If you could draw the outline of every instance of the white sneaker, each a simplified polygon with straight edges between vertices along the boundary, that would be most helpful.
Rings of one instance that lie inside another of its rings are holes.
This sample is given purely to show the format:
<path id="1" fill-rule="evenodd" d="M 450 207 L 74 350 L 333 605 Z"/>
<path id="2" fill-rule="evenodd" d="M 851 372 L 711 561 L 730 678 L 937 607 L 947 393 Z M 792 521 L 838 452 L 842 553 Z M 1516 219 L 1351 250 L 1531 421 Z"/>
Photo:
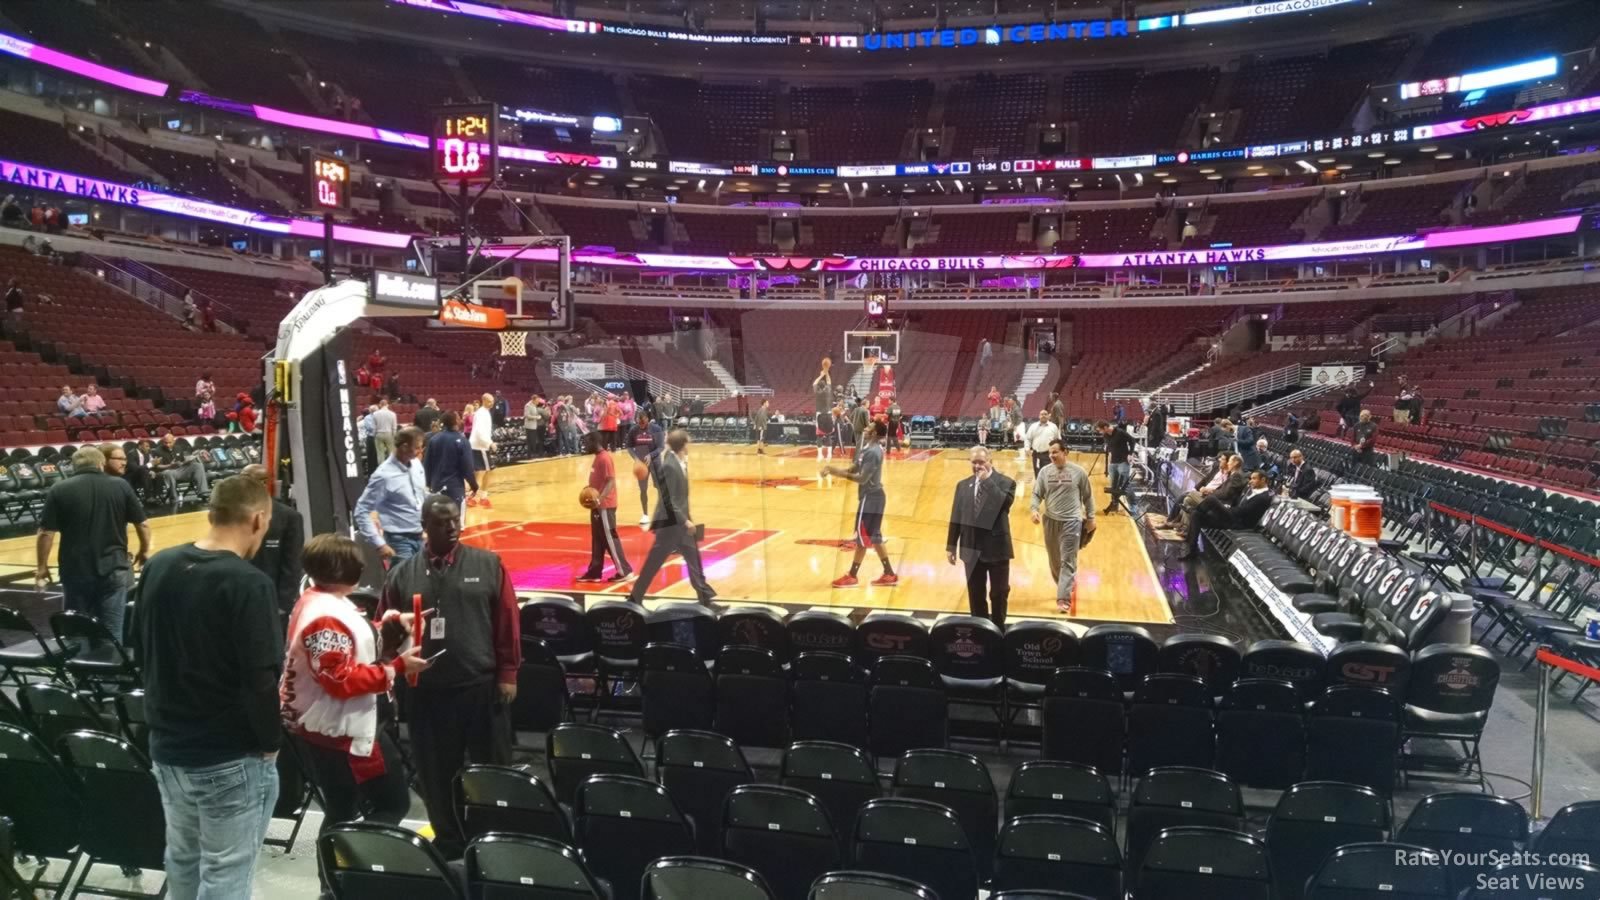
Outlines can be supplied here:
<path id="1" fill-rule="evenodd" d="M 651 517 L 647 514 L 642 514 L 639 520 L 639 523 L 641 526 L 645 526 L 649 525 L 651 521 Z"/>

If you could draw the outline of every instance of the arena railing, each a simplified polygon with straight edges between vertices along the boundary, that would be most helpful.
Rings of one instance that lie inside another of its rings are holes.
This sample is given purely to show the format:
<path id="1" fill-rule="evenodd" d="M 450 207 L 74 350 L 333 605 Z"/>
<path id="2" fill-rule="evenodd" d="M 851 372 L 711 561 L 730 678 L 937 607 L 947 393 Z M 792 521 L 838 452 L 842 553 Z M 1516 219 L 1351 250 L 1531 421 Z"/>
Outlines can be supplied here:
<path id="1" fill-rule="evenodd" d="M 1197 392 L 1156 394 L 1153 399 L 1157 402 L 1171 404 L 1176 412 L 1183 413 L 1201 412 L 1230 407 L 1236 403 L 1302 383 L 1304 379 L 1310 377 L 1310 368 L 1297 363 L 1234 382 Z"/>

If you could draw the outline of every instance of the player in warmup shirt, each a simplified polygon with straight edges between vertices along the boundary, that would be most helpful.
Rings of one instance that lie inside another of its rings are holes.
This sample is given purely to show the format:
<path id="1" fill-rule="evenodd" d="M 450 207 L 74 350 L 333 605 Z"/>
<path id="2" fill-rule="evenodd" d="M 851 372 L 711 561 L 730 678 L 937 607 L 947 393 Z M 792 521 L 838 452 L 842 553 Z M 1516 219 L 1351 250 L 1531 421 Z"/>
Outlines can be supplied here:
<path id="1" fill-rule="evenodd" d="M 493 439 L 493 415 L 494 397 L 487 393 L 482 396 L 480 405 L 471 413 L 471 430 L 469 436 L 478 490 L 467 501 L 468 506 L 490 507 L 489 490 L 489 479 L 492 469 L 491 457 L 495 445 Z"/>
<path id="2" fill-rule="evenodd" d="M 834 402 L 831 375 L 831 358 L 823 357 L 819 374 L 811 384 L 814 397 L 815 418 L 817 437 L 817 459 L 820 463 L 825 459 L 831 460 L 832 446 L 829 436 L 833 429 L 831 410 Z"/>
<path id="3" fill-rule="evenodd" d="M 591 558 L 587 570 L 578 577 L 578 581 L 598 581 L 602 579 L 604 556 L 610 553 L 616 571 L 609 580 L 615 582 L 627 579 L 632 570 L 626 558 L 617 533 L 616 516 L 618 504 L 617 480 L 614 460 L 599 432 L 590 432 L 585 437 L 585 450 L 594 454 L 587 485 L 598 493 L 596 505 L 590 509 L 591 523 Z"/>
<path id="4" fill-rule="evenodd" d="M 650 513 L 648 503 L 648 491 L 650 480 L 650 471 L 658 461 L 665 444 L 665 433 L 662 427 L 652 420 L 648 412 L 640 410 L 636 414 L 634 427 L 629 436 L 629 450 L 636 463 L 645 463 L 642 477 L 637 477 L 642 513 L 639 524 L 646 527 L 650 521 Z"/>
<path id="5" fill-rule="evenodd" d="M 886 498 L 882 483 L 883 451 L 882 442 L 886 433 L 886 424 L 875 421 L 869 425 L 867 435 L 850 468 L 827 467 L 827 473 L 855 481 L 858 486 L 858 508 L 855 531 L 856 548 L 849 573 L 832 581 L 832 586 L 838 588 L 855 586 L 859 583 L 857 575 L 869 545 L 875 550 L 882 565 L 882 575 L 873 581 L 874 586 L 894 587 L 899 583 L 889 558 L 882 533 L 882 520 L 886 506 Z"/>

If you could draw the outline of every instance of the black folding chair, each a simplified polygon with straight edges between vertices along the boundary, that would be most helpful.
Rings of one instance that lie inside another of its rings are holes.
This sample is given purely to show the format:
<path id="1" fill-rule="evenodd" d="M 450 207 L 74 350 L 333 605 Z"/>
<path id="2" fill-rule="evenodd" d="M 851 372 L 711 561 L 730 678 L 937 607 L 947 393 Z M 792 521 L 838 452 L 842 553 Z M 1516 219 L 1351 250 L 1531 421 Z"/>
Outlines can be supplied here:
<path id="1" fill-rule="evenodd" d="M 655 771 L 657 781 L 667 788 L 694 826 L 698 853 L 714 856 L 721 844 L 722 818 L 725 799 L 734 788 L 755 781 L 755 776 L 738 745 L 728 737 L 705 731 L 673 730 L 659 738 Z"/>
<path id="2" fill-rule="evenodd" d="M 57 889 L 58 893 L 74 882 L 83 853 L 79 847 L 82 812 L 81 787 L 39 737 L 23 728 L 0 723 L 0 808 L 13 822 L 12 839 L 16 852 L 42 861 L 30 878 L 24 869 L 29 889 Z M 46 867 L 43 862 L 51 859 L 67 861 L 67 867 L 59 881 L 45 882 Z"/>
<path id="3" fill-rule="evenodd" d="M 1307 880 L 1333 850 L 1346 844 L 1383 841 L 1388 837 L 1390 815 L 1388 798 L 1365 786 L 1329 781 L 1310 781 L 1294 785 L 1282 794 L 1268 822 L 1265 836 L 1281 900 L 1300 900 Z"/>
<path id="4" fill-rule="evenodd" d="M 319 871 L 336 900 L 379 900 L 383 898 L 404 897 L 413 900 L 464 900 L 464 892 L 457 876 L 430 841 L 404 828 L 381 823 L 351 822 L 332 826 L 317 838 Z"/>
<path id="5" fill-rule="evenodd" d="M 1121 690 L 1114 676 L 1107 670 L 1082 667 L 1066 667 L 1056 671 L 1047 685 L 1042 710 L 1043 735 L 1042 754 L 1045 759 L 1062 760 L 1089 766 L 1109 776 L 1120 776 L 1123 770 L 1123 749 L 1127 715 Z"/>
<path id="6" fill-rule="evenodd" d="M 1025 891 L 1029 893 L 1056 888 L 1069 889 L 1073 895 L 1103 900 L 1121 900 L 1124 896 L 1123 862 L 1113 831 L 1095 822 L 1069 816 L 1038 814 L 1009 817 L 997 835 L 993 877 L 989 885 L 994 892 Z"/>
<path id="7" fill-rule="evenodd" d="M 468 896 L 485 900 L 607 900 L 605 892 L 590 873 L 581 856 L 567 844 L 547 838 L 520 834 L 492 833 L 478 836 L 467 845 L 463 861 Z"/>
<path id="8" fill-rule="evenodd" d="M 975 756 L 962 752 L 940 749 L 907 750 L 896 762 L 892 783 L 895 796 L 923 799 L 944 805 L 954 812 L 965 830 L 979 868 L 980 876 L 987 878 L 991 865 L 999 808 L 997 793 L 987 766 Z"/>
<path id="9" fill-rule="evenodd" d="M 863 748 L 868 747 L 868 693 L 865 670 L 855 665 L 847 654 L 827 651 L 807 651 L 796 656 L 790 666 L 791 688 L 791 710 L 790 721 L 793 737 L 798 741 L 822 741 L 843 743 Z"/>
<path id="10" fill-rule="evenodd" d="M 821 876 L 812 884 L 808 894 L 809 900 L 943 900 L 939 896 L 919 882 L 904 878 L 873 872 L 849 871 L 835 871 Z"/>
<path id="11" fill-rule="evenodd" d="M 690 856 L 677 856 L 658 859 L 645 868 L 640 891 L 642 900 L 700 900 L 705 897 L 721 900 L 772 900 L 774 894 L 760 874 L 750 868 L 726 861 Z"/>
<path id="12" fill-rule="evenodd" d="M 546 760 L 557 800 L 570 806 L 575 800 L 579 787 L 588 777 L 598 774 L 616 774 L 643 777 L 643 767 L 634 751 L 620 732 L 599 725 L 564 723 L 548 732 L 546 742 Z"/>
<path id="13" fill-rule="evenodd" d="M 59 742 L 62 763 L 78 782 L 83 814 L 79 827 L 79 845 L 84 855 L 80 889 L 97 894 L 120 897 L 150 897 L 165 894 L 165 887 L 155 894 L 99 886 L 84 888 L 96 864 L 116 865 L 126 872 L 134 870 L 163 871 L 166 833 L 163 805 L 156 777 L 148 761 L 130 743 L 114 735 L 93 731 L 79 731 L 64 735 Z"/>
<path id="14" fill-rule="evenodd" d="M 802 741 L 791 745 L 784 754 L 780 776 L 782 785 L 803 790 L 814 796 L 827 812 L 835 830 L 842 842 L 847 841 L 859 811 L 866 802 L 881 797 L 883 790 L 871 761 L 860 748 L 835 742 L 817 741 Z"/>
<path id="15" fill-rule="evenodd" d="M 781 748 L 789 744 L 789 684 L 776 655 L 770 649 L 746 645 L 730 645 L 722 647 L 715 664 L 715 704 L 714 727 L 717 732 L 728 736 L 742 746 Z"/>
<path id="16" fill-rule="evenodd" d="M 1085 819 L 1101 825 L 1111 834 L 1115 833 L 1116 807 L 1116 793 L 1110 780 L 1091 767 L 1069 762 L 1053 760 L 1027 760 L 1013 771 L 1003 808 L 1006 821 L 1019 816 L 1045 814 L 1067 816 Z"/>
<path id="17" fill-rule="evenodd" d="M 1252 835 L 1222 828 L 1189 826 L 1164 829 L 1158 833 L 1145 854 L 1139 868 L 1135 893 L 1143 900 L 1273 900 L 1272 872 L 1265 843 Z"/>
<path id="18" fill-rule="evenodd" d="M 852 844 L 854 864 L 862 868 L 913 880 L 926 886 L 941 900 L 974 900 L 979 885 L 977 865 L 963 828 L 953 812 L 941 804 L 907 798 L 887 798 L 868 802 L 857 816 Z"/>
<path id="19" fill-rule="evenodd" d="M 1338 848 L 1328 855 L 1308 881 L 1303 895 L 1306 900 L 1365 900 L 1381 896 L 1390 900 L 1443 900 L 1456 897 L 1439 853 L 1431 849 L 1402 843 L 1383 842 L 1350 844 Z"/>
<path id="20" fill-rule="evenodd" d="M 133 659 L 120 642 L 120 636 L 115 636 L 97 619 L 82 613 L 66 611 L 52 614 L 49 620 L 59 653 L 65 660 L 65 669 L 71 677 L 85 684 L 104 697 L 120 691 L 140 686 L 140 672 Z"/>
<path id="21" fill-rule="evenodd" d="M 18 702 L 31 725 L 31 729 L 51 746 L 57 746 L 61 737 L 70 732 L 88 730 L 114 734 L 119 731 L 115 720 L 103 714 L 90 696 L 55 683 L 31 683 L 18 690 Z"/>
<path id="22" fill-rule="evenodd" d="M 1494 867 L 1494 860 L 1507 858 L 1528 839 L 1529 823 L 1527 813 L 1521 805 L 1507 799 L 1474 792 L 1446 792 L 1425 797 L 1411 812 L 1395 837 L 1397 841 L 1431 848 L 1463 862 L 1448 866 L 1453 888 L 1458 892 L 1474 885 Z"/>
<path id="23" fill-rule="evenodd" d="M 710 729 L 715 711 L 713 681 L 704 664 L 691 647 L 679 644 L 651 643 L 643 648 L 640 664 L 644 731 L 650 738 L 658 738 L 671 729 Z"/>
<path id="24" fill-rule="evenodd" d="M 1138 781 L 1132 797 L 1125 838 L 1124 862 L 1131 874 L 1137 872 L 1150 845 L 1163 829 L 1187 826 L 1205 826 L 1237 831 L 1243 827 L 1243 802 L 1238 786 L 1220 773 L 1203 769 L 1179 767 L 1153 769 Z"/>
<path id="25" fill-rule="evenodd" d="M 1217 768 L 1241 785 L 1282 790 L 1303 778 L 1306 762 L 1306 738 L 1303 708 L 1293 684 L 1285 679 L 1246 678 L 1238 680 L 1223 701 L 1216 717 L 1217 741 Z"/>
<path id="26" fill-rule="evenodd" d="M 459 771 L 453 781 L 454 811 L 464 837 L 469 840 L 493 833 L 506 833 L 542 837 L 568 844 L 572 839 L 570 824 L 549 786 L 529 767 L 469 764 Z"/>
<path id="27" fill-rule="evenodd" d="M 948 739 L 948 712 L 945 688 L 931 662 L 926 658 L 902 655 L 886 655 L 878 658 L 871 673 L 868 722 L 869 747 L 874 756 L 893 757 L 912 749 L 945 747 Z"/>
<path id="28" fill-rule="evenodd" d="M 20 687 L 33 678 L 58 679 L 65 674 L 65 659 L 56 648 L 52 648 L 29 620 L 18 611 L 6 606 L 0 606 L 0 680 L 9 679 Z"/>
<path id="29" fill-rule="evenodd" d="M 574 811 L 575 832 L 585 859 L 595 874 L 609 885 L 613 900 L 638 900 L 642 876 L 650 863 L 662 857 L 692 854 L 695 844 L 692 826 L 664 787 L 637 777 L 625 775 L 591 775 L 579 789 Z"/>
<path id="30" fill-rule="evenodd" d="M 716 856 L 742 864 L 762 874 L 780 900 L 804 900 L 809 885 L 822 875 L 836 868 L 843 860 L 839 838 L 829 816 L 817 798 L 797 788 L 754 784 L 737 787 L 728 795 L 724 804 L 722 842 Z"/>

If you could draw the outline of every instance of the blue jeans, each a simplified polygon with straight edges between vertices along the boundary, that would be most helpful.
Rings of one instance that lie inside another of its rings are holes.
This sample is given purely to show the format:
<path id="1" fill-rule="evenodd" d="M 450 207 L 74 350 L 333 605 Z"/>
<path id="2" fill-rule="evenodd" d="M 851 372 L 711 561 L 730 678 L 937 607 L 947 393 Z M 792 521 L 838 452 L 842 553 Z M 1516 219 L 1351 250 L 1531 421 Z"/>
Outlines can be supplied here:
<path id="1" fill-rule="evenodd" d="M 419 533 L 414 535 L 385 535 L 385 542 L 396 552 L 390 566 L 401 564 L 421 551 L 423 543 L 423 536 Z"/>
<path id="2" fill-rule="evenodd" d="M 250 897 L 253 871 L 278 795 L 279 784 L 275 762 L 256 754 L 212 766 L 181 767 L 155 763 L 166 822 L 165 864 L 168 894 L 174 900 L 236 900 Z"/>
<path id="3" fill-rule="evenodd" d="M 1127 463 L 1109 464 L 1110 485 L 1112 497 L 1108 507 L 1115 502 L 1117 496 L 1123 496 L 1130 512 L 1132 508 L 1131 477 L 1131 464 Z"/>
<path id="4" fill-rule="evenodd" d="M 122 641 L 128 590 L 128 573 L 119 573 L 107 579 L 92 577 L 86 579 L 62 577 L 64 606 L 66 610 L 83 613 L 100 621 L 118 642 Z"/>

